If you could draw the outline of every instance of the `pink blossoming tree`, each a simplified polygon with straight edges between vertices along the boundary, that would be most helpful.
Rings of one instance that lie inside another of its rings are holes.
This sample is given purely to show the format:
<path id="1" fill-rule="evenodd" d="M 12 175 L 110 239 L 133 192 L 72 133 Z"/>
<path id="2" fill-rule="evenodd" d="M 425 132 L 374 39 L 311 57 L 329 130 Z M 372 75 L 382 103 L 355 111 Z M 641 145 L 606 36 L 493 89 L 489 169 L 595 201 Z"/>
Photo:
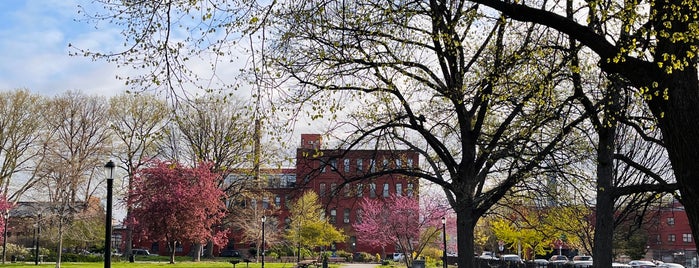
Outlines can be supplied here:
<path id="1" fill-rule="evenodd" d="M 373 247 L 383 247 L 388 244 L 395 244 L 399 252 L 405 253 L 404 261 L 407 266 L 411 266 L 413 255 L 419 256 L 425 247 L 441 239 L 441 218 L 446 215 L 447 208 L 436 203 L 429 201 L 421 205 L 419 200 L 415 197 L 401 196 L 392 196 L 384 199 L 376 198 L 365 198 L 359 203 L 362 211 L 361 220 L 352 225 L 356 232 L 357 240 L 369 244 Z"/>
<path id="2" fill-rule="evenodd" d="M 224 245 L 225 231 L 215 229 L 225 214 L 225 204 L 221 201 L 224 194 L 217 186 L 217 175 L 211 172 L 211 164 L 201 163 L 196 167 L 192 168 L 184 167 L 177 163 L 154 161 L 149 166 L 138 171 L 129 195 L 129 201 L 133 207 L 128 224 L 144 238 L 152 240 L 166 242 L 171 252 L 170 263 L 174 263 L 176 243 L 204 243 L 210 239 L 217 245 Z"/>

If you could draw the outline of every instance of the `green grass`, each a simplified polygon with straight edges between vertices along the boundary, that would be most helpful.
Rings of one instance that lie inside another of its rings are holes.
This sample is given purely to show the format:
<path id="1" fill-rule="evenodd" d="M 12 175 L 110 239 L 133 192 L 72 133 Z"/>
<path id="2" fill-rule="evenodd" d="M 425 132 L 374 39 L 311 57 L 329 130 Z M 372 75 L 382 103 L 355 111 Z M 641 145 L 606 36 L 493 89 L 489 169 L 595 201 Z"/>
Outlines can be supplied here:
<path id="1" fill-rule="evenodd" d="M 170 264 L 166 262 L 137 262 L 133 263 L 123 262 L 113 262 L 111 267 L 118 268 L 142 267 L 146 268 L 157 267 L 171 267 L 175 268 L 180 267 L 205 268 L 221 268 L 219 267 L 233 268 L 232 264 L 227 262 L 205 261 L 198 262 L 184 261 L 174 264 Z M 100 268 L 104 267 L 104 264 L 100 262 L 92 263 L 79 263 L 67 262 L 65 263 L 61 263 L 61 268 Z M 0 267 L 24 267 L 28 268 L 33 267 L 39 267 L 44 268 L 55 267 L 55 263 L 44 263 L 37 266 L 33 263 L 8 263 L 4 265 L 0 265 Z M 295 265 L 292 263 L 265 263 L 265 268 L 291 268 Z M 247 267 L 245 263 L 240 263 L 235 266 L 237 268 L 261 268 L 261 263 L 250 263 Z M 336 268 L 340 265 L 330 265 L 330 268 Z"/>

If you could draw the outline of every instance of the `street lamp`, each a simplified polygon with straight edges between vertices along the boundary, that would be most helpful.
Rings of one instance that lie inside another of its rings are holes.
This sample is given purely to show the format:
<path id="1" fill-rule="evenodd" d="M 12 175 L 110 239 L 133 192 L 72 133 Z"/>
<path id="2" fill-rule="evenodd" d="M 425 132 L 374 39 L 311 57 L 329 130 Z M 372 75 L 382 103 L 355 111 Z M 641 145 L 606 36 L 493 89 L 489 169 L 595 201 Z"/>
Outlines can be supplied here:
<path id="1" fill-rule="evenodd" d="M 443 249 L 444 247 L 443 254 L 443 267 L 446 268 L 447 268 L 447 253 L 446 234 L 446 219 L 444 216 L 441 218 L 443 233 Z"/>
<path id="2" fill-rule="evenodd" d="M 41 217 L 42 215 L 40 211 L 38 214 L 38 218 L 36 224 L 36 234 L 35 241 L 36 239 L 35 250 L 35 265 L 38 265 L 39 263 L 39 246 L 41 230 Z"/>
<path id="3" fill-rule="evenodd" d="M 111 160 L 105 164 L 105 170 L 109 173 L 109 177 L 107 179 L 107 199 L 106 210 L 105 233 L 105 243 L 104 268 L 111 268 L 111 247 L 112 225 L 112 202 L 113 180 L 113 171 L 115 167 L 115 163 Z"/>
<path id="4" fill-rule="evenodd" d="M 4 218 L 4 224 L 3 241 L 2 260 L 2 264 L 5 264 L 6 258 L 6 245 L 7 235 L 8 231 L 7 231 L 9 215 L 9 208 L 5 211 Z"/>
<path id="5" fill-rule="evenodd" d="M 262 225 L 262 235 L 261 254 L 261 268 L 264 268 L 265 262 L 265 224 L 266 216 L 263 215 L 261 219 Z"/>

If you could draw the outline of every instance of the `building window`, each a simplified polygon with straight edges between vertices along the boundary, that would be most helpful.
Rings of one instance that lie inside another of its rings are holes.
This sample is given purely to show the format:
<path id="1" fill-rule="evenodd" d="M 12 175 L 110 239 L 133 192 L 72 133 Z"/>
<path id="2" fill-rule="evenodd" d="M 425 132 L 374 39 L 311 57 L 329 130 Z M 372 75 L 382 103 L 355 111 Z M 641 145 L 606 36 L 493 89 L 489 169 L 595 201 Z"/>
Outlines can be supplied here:
<path id="1" fill-rule="evenodd" d="M 370 171 L 372 172 L 376 172 L 376 163 L 375 159 L 371 159 L 370 162 Z"/>
<path id="2" fill-rule="evenodd" d="M 319 188 L 319 193 L 320 197 L 324 197 L 326 194 L 326 184 L 324 183 L 320 183 Z"/>
<path id="3" fill-rule="evenodd" d="M 376 184 L 374 183 L 370 183 L 370 198 L 376 198 Z"/>
<path id="4" fill-rule="evenodd" d="M 357 187 L 356 190 L 356 196 L 359 197 L 363 197 L 363 185 L 362 183 L 358 183 L 356 187 Z"/>
<path id="5" fill-rule="evenodd" d="M 402 183 L 397 183 L 395 187 L 396 187 L 396 196 L 402 196 Z"/>
<path id="6" fill-rule="evenodd" d="M 395 162 L 395 167 L 398 169 L 402 168 L 402 161 L 399 157 L 399 159 L 396 159 Z"/>
<path id="7" fill-rule="evenodd" d="M 412 197 L 413 195 L 413 183 L 408 183 L 407 186 L 407 193 L 406 193 L 408 197 Z"/>
<path id="8" fill-rule="evenodd" d="M 336 209 L 331 209 L 330 211 L 330 215 L 329 222 L 332 224 L 336 223 L 336 213 L 337 215 Z"/>
<path id="9" fill-rule="evenodd" d="M 662 242 L 661 236 L 662 235 L 658 234 L 656 236 L 656 244 L 660 244 L 662 243 L 661 240 Z"/>
<path id="10" fill-rule="evenodd" d="M 413 168 L 413 160 L 412 158 L 408 158 L 407 161 L 407 168 Z"/>
<path id="11" fill-rule="evenodd" d="M 330 194 L 331 196 L 335 196 L 337 193 L 337 184 L 335 183 L 331 183 L 330 190 Z"/>
<path id="12" fill-rule="evenodd" d="M 288 217 L 284 219 L 284 229 L 286 230 L 290 229 L 291 223 L 291 219 Z"/>
<path id="13" fill-rule="evenodd" d="M 351 185 L 349 184 L 344 184 L 343 187 L 344 196 L 347 197 L 351 197 Z"/>
<path id="14" fill-rule="evenodd" d="M 388 197 L 390 196 L 389 192 L 389 188 L 390 188 L 388 183 L 384 183 L 383 188 L 383 197 L 387 198 Z"/>
<path id="15" fill-rule="evenodd" d="M 268 209 L 269 207 L 269 201 L 267 197 L 263 197 L 262 201 L 262 205 L 263 209 Z"/>
<path id="16" fill-rule="evenodd" d="M 343 217 L 343 221 L 346 225 L 347 224 L 350 222 L 350 210 L 349 208 L 345 208 L 344 211 Z"/>
<path id="17" fill-rule="evenodd" d="M 668 242 L 674 242 L 676 239 L 674 234 L 669 234 L 668 237 Z"/>
<path id="18" fill-rule="evenodd" d="M 692 241 L 692 234 L 688 234 L 687 233 L 683 234 L 683 242 L 687 243 L 691 243 Z"/>
<path id="19" fill-rule="evenodd" d="M 673 225 L 675 224 L 674 217 L 670 217 L 668 218 L 667 219 L 667 224 L 669 225 Z"/>
<path id="20" fill-rule="evenodd" d="M 331 169 L 332 171 L 336 171 L 338 170 L 337 167 L 337 159 L 331 159 L 330 161 Z"/>
<path id="21" fill-rule="evenodd" d="M 350 159 L 344 159 L 343 164 L 343 170 L 345 173 L 349 173 L 350 171 Z"/>
<path id="22" fill-rule="evenodd" d="M 284 200 L 284 204 L 286 208 L 290 208 L 291 206 L 291 200 L 289 196 L 290 195 L 285 195 Z"/>
<path id="23" fill-rule="evenodd" d="M 359 172 L 363 172 L 363 159 L 356 159 L 356 170 Z"/>
<path id="24" fill-rule="evenodd" d="M 278 194 L 276 197 L 275 195 L 275 206 L 277 207 L 281 207 L 281 198 Z"/>
<path id="25" fill-rule="evenodd" d="M 387 170 L 388 168 L 389 160 L 385 158 L 384 158 L 382 162 L 382 170 Z"/>
<path id="26" fill-rule="evenodd" d="M 355 215 L 355 219 L 356 223 L 361 224 L 362 222 L 362 210 L 360 209 L 356 209 Z"/>

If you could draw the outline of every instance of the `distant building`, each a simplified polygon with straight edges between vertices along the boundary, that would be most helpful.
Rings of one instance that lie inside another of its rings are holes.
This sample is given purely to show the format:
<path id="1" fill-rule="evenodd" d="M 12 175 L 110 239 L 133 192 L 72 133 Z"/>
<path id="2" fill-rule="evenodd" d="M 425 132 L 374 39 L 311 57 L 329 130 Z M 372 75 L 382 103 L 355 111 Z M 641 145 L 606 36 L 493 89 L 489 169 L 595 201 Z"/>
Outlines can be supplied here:
<path id="1" fill-rule="evenodd" d="M 659 207 L 656 218 L 657 222 L 648 230 L 647 255 L 654 260 L 659 260 L 665 262 L 671 262 L 683 264 L 687 267 L 697 267 L 697 253 L 696 240 L 694 242 L 688 218 L 683 205 L 678 200 L 673 200 L 660 208 Z"/>
<path id="2" fill-rule="evenodd" d="M 308 187 L 317 193 L 327 208 L 326 214 L 329 218 L 329 222 L 342 229 L 348 237 L 347 242 L 334 245 L 335 249 L 339 249 L 351 252 L 361 252 L 386 254 L 398 251 L 394 245 L 388 243 L 382 247 L 372 247 L 367 243 L 358 239 L 352 225 L 361 215 L 361 208 L 358 203 L 365 197 L 374 198 L 385 198 L 391 195 L 400 195 L 418 197 L 419 187 L 418 179 L 402 175 L 389 173 L 393 169 L 410 169 L 419 167 L 419 156 L 417 152 L 409 150 L 331 150 L 322 149 L 322 140 L 320 134 L 301 134 L 301 147 L 297 149 L 296 162 L 296 172 L 297 184 Z M 352 181 L 366 174 L 375 173 L 380 174 L 382 171 L 384 174 L 360 181 Z"/>
<path id="3" fill-rule="evenodd" d="M 253 180 L 254 175 L 252 170 L 237 170 L 225 180 L 224 185 L 231 186 L 242 183 L 232 188 L 244 189 L 247 193 L 230 200 L 227 206 L 234 212 L 236 208 L 255 207 L 263 209 L 266 215 L 276 217 L 280 228 L 290 228 L 289 205 L 306 190 L 311 190 L 317 193 L 326 210 L 325 214 L 331 223 L 343 230 L 348 237 L 347 241 L 331 246 L 330 251 L 343 250 L 349 252 L 366 252 L 372 254 L 391 254 L 397 251 L 396 246 L 389 243 L 382 246 L 373 247 L 357 238 L 352 226 L 357 220 L 361 211 L 359 204 L 362 198 L 385 198 L 391 195 L 418 196 L 419 186 L 418 179 L 391 173 L 391 169 L 406 169 L 419 167 L 419 153 L 409 150 L 333 150 L 323 149 L 321 134 L 301 134 L 301 146 L 296 150 L 296 168 L 260 169 L 260 180 Z M 254 247 L 254 243 L 241 242 L 241 233 L 233 229 L 228 244 L 222 248 L 214 247 L 214 256 L 223 250 L 239 250 L 244 257 L 249 249 Z M 162 243 L 154 243 L 140 240 L 133 248 L 147 248 L 151 253 L 168 254 L 168 248 Z M 176 255 L 190 255 L 191 245 L 184 244 L 176 249 Z M 354 180 L 370 173 L 382 174 L 360 181 Z"/>

